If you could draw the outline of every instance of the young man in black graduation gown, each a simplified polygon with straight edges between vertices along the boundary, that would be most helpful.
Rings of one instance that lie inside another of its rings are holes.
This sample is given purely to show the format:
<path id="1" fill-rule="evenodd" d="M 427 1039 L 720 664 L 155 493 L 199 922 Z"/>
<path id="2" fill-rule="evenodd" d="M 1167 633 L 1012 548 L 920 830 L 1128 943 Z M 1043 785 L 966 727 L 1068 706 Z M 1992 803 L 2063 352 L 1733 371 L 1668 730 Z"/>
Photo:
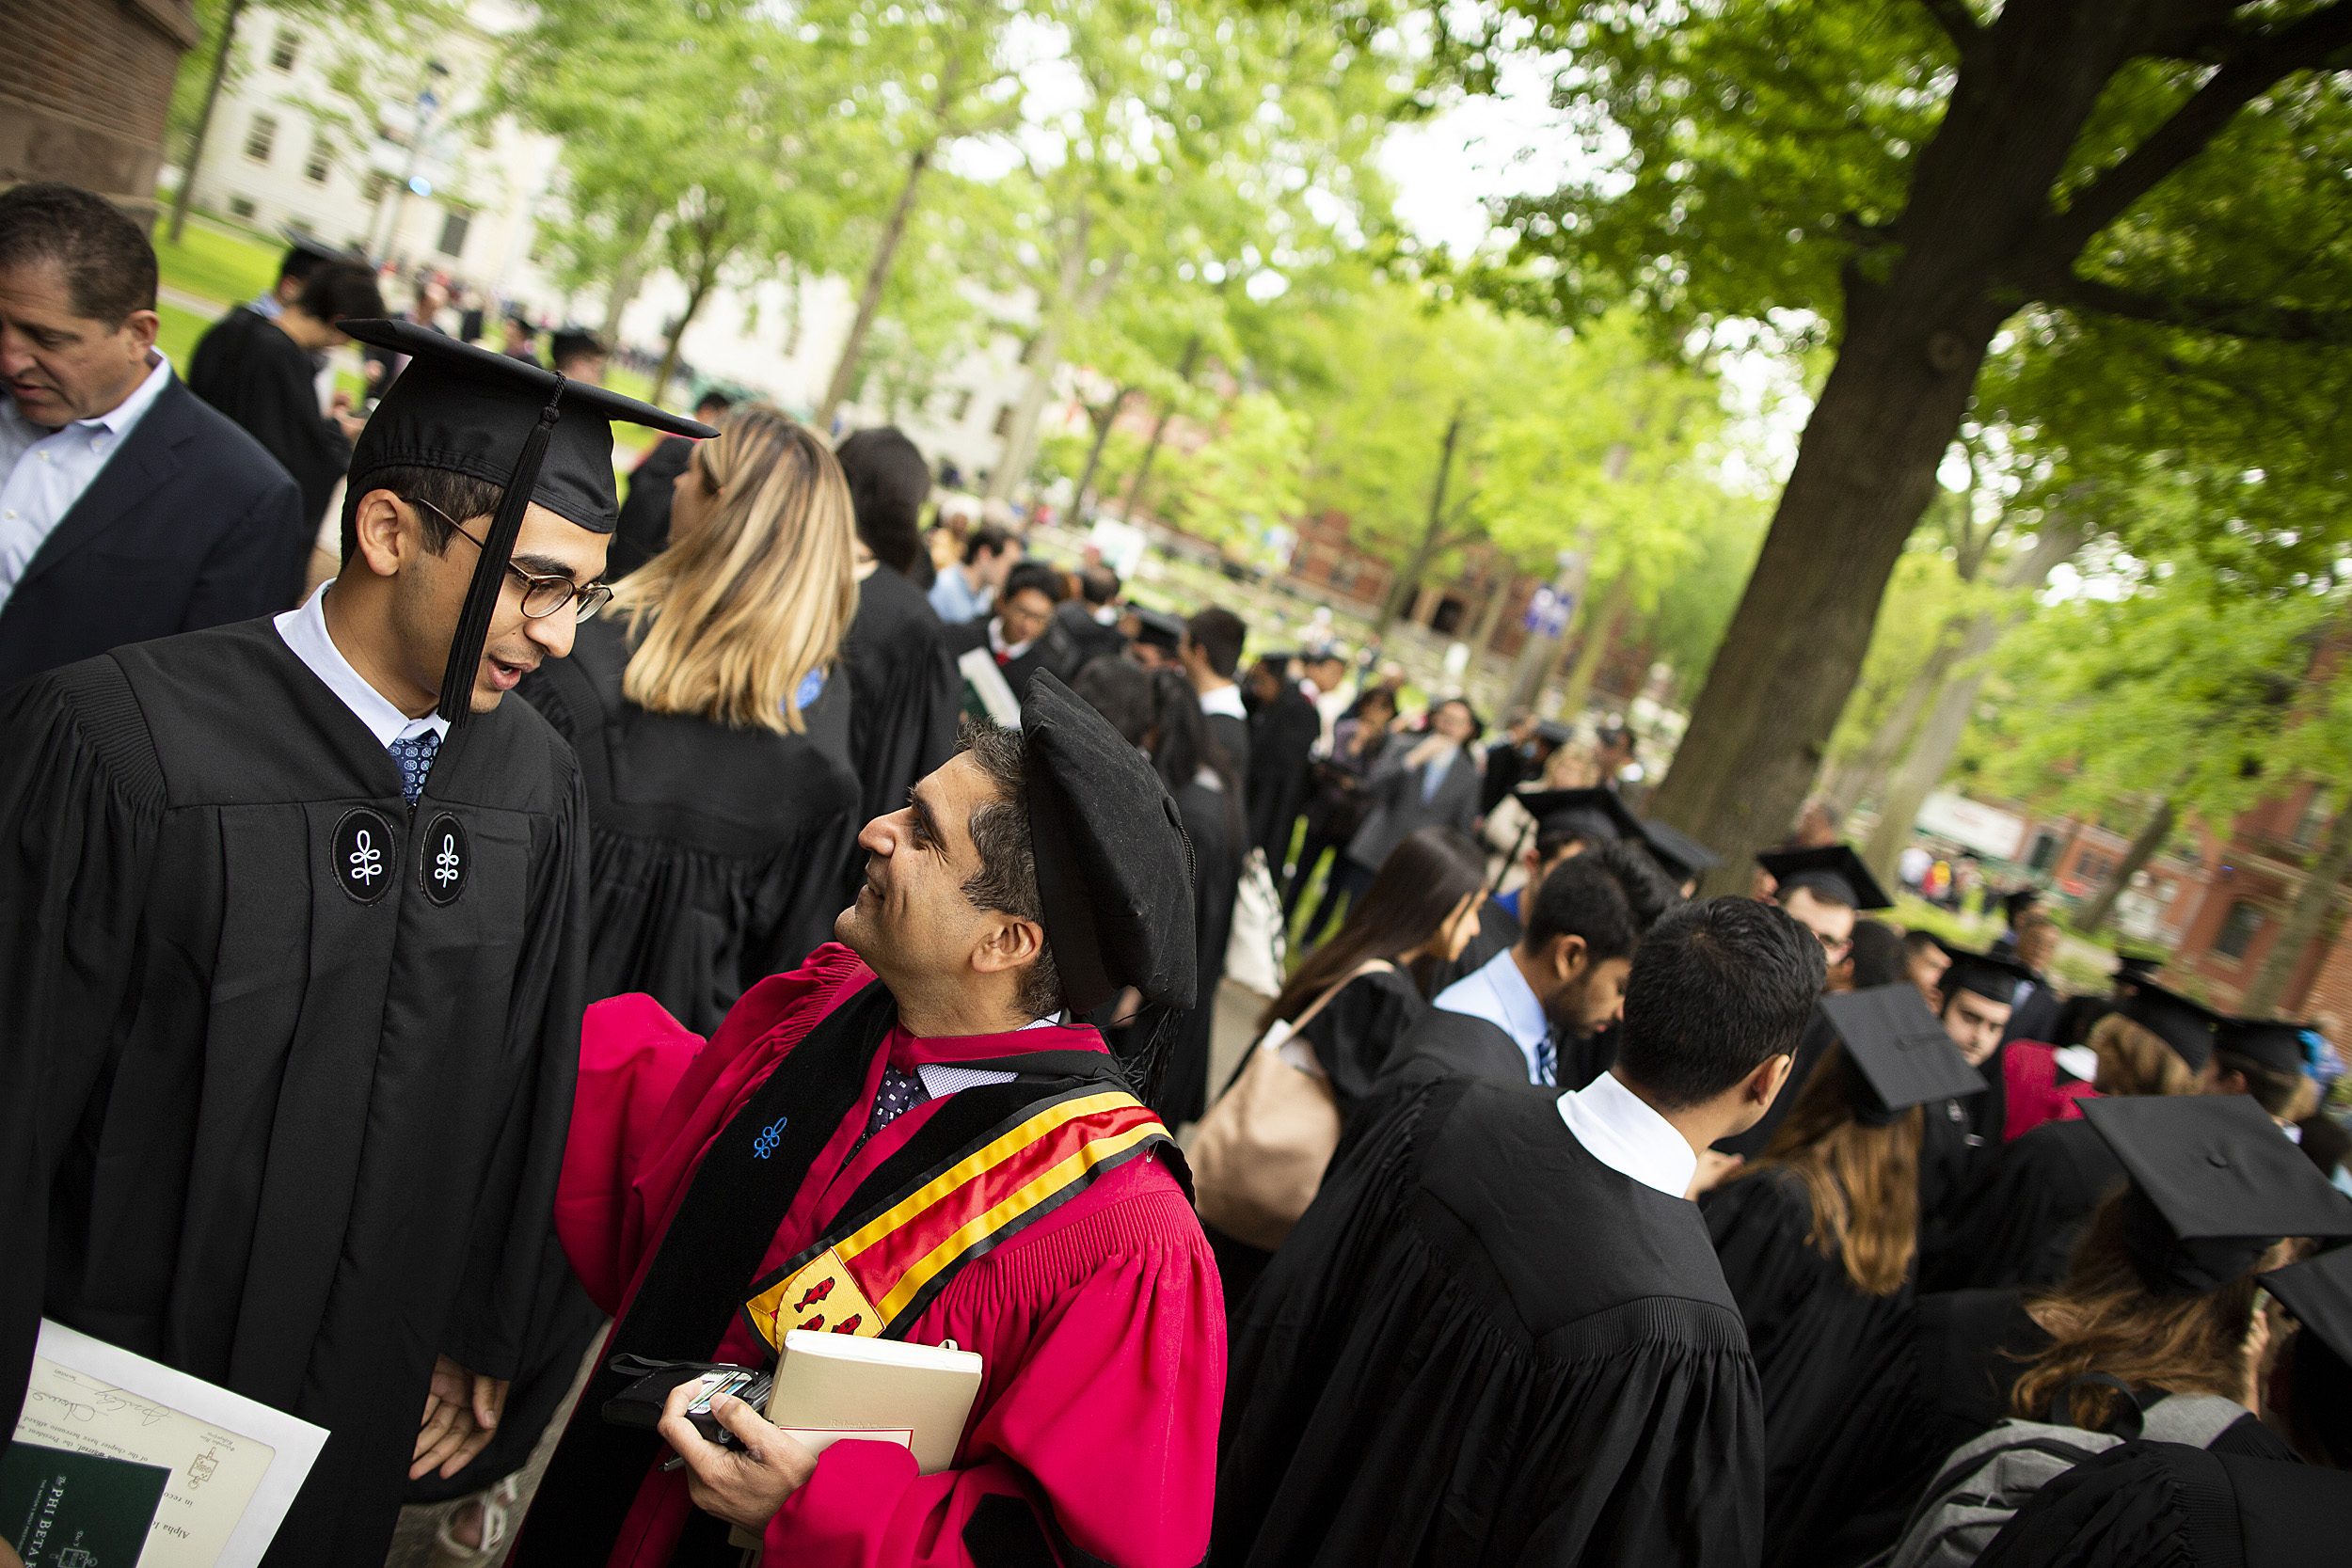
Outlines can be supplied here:
<path id="1" fill-rule="evenodd" d="M 1299 816 L 1305 808 L 1310 789 L 1311 756 L 1321 735 L 1322 721 L 1313 702 L 1286 673 L 1292 655 L 1280 653 L 1263 656 L 1251 668 L 1244 684 L 1251 765 L 1247 784 L 1249 843 L 1263 850 L 1272 875 L 1280 879 Z"/>
<path id="2" fill-rule="evenodd" d="M 1676 909 L 1653 927 L 1633 963 L 1619 1062 L 1586 1089 L 1565 1094 L 1451 1078 L 1407 1087 L 1366 1110 L 1310 1210 L 1233 1318 L 1213 1566 L 1391 1562 L 1522 1564 L 1748 1564 L 1761 1527 L 1763 1441 L 1758 1388 L 1745 1334 L 1688 1190 L 1701 1148 L 1759 1115 L 1786 1080 L 1795 1037 L 1822 983 L 1820 946 L 1782 912 L 1748 899 L 1723 899 Z"/>
<path id="3" fill-rule="evenodd" d="M 360 422 L 341 401 L 331 412 L 320 409 L 313 356 L 350 341 L 340 328 L 343 320 L 380 318 L 384 308 L 372 267 L 347 259 L 320 267 L 306 279 L 298 295 L 271 319 L 244 305 L 228 311 L 200 340 L 189 359 L 189 388 L 246 431 L 292 474 L 301 489 L 304 518 L 315 531 L 338 481 L 343 479 Z M 306 563 L 310 541 L 303 541 Z"/>
<path id="4" fill-rule="evenodd" d="M 489 1439 L 536 1291 L 573 1089 L 583 952 L 585 818 L 571 752 L 527 705 L 501 699 L 532 665 L 568 650 L 576 610 L 594 605 L 613 511 L 608 418 L 697 428 L 402 324 L 351 323 L 352 335 L 417 356 L 361 436 L 350 479 L 342 578 L 289 613 L 129 647 L 36 677 L 0 699 L 0 811 L 12 825 L 0 868 L 0 1113 L 10 1155 L 0 1165 L 0 1403 L 23 1391 L 42 1315 L 312 1421 L 330 1434 L 264 1560 L 287 1568 L 381 1563 L 411 1463 L 455 1467 Z"/>
<path id="5" fill-rule="evenodd" d="M 1521 942 L 1524 929 L 1523 911 L 1551 868 L 1595 844 L 1628 839 L 1642 843 L 1640 823 L 1613 791 L 1597 788 L 1522 792 L 1516 796 L 1531 820 L 1496 876 L 1494 889 L 1481 907 L 1479 929 L 1459 956 L 1432 966 L 1429 992 L 1433 997 Z M 1528 874 L 1522 886 L 1502 894 L 1499 886 L 1516 864 L 1522 864 Z M 1572 1086 L 1581 1087 L 1608 1064 L 1602 1060 Z"/>

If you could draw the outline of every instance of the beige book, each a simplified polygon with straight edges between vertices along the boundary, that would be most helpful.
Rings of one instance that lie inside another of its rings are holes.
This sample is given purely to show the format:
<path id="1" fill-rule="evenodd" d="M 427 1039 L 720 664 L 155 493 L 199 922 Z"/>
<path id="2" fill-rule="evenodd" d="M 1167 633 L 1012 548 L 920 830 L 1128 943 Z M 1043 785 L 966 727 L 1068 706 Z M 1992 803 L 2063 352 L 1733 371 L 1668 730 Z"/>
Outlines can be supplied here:
<path id="1" fill-rule="evenodd" d="M 930 1346 L 880 1338 L 797 1330 L 787 1332 L 766 1412 L 769 1421 L 819 1454 L 834 1442 L 853 1438 L 896 1442 L 911 1449 L 922 1475 L 935 1474 L 950 1465 L 982 1379 L 983 1357 L 952 1345 Z M 757 1546 L 760 1542 L 739 1528 L 732 1533 L 736 1544 Z"/>

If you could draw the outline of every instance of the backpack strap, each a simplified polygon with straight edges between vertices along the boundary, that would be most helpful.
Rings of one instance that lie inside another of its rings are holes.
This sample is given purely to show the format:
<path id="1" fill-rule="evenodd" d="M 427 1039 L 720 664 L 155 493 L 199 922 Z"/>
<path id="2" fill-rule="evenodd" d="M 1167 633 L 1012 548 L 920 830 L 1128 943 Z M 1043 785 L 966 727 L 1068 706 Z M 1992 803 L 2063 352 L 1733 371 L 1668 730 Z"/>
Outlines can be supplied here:
<path id="1" fill-rule="evenodd" d="M 2142 1435 L 2148 1440 L 2182 1444 L 2200 1449 L 2206 1449 L 2249 1412 L 2244 1405 L 2221 1396 L 2205 1394 L 2170 1394 L 2157 1401 L 2145 1412 Z"/>

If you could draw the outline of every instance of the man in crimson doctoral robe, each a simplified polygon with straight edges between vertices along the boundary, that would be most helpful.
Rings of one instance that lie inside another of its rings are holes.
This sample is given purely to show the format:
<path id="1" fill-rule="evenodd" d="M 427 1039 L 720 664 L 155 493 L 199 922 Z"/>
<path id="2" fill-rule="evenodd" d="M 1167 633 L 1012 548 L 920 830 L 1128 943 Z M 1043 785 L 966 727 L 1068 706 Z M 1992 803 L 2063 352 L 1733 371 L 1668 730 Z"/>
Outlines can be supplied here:
<path id="1" fill-rule="evenodd" d="M 1037 675 L 1017 733 L 979 724 L 898 811 L 866 826 L 866 876 L 829 943 L 796 972 L 755 986 L 706 1043 L 643 997 L 618 997 L 589 1010 L 558 1226 L 579 1277 L 618 1323 L 535 1500 L 513 1561 L 569 1568 L 739 1563 L 740 1529 L 762 1539 L 765 1562 L 803 1568 L 1018 1564 L 1190 1568 L 1206 1554 L 1226 1352 L 1217 1271 L 1191 1208 L 1181 1157 L 1094 1029 L 1063 1024 L 1129 985 L 1160 1008 L 1189 1006 L 1194 991 L 1190 859 L 1173 805 L 1143 757 L 1050 673 Z M 955 1344 L 984 1357 L 983 1380 L 951 1467 L 927 1476 L 897 1443 L 839 1439 L 817 1455 L 738 1401 L 712 1404 L 739 1447 L 708 1444 L 679 1414 L 695 1385 L 680 1385 L 658 1433 L 605 1423 L 599 1407 L 628 1385 L 613 1357 L 762 1365 L 795 1327 Z"/>

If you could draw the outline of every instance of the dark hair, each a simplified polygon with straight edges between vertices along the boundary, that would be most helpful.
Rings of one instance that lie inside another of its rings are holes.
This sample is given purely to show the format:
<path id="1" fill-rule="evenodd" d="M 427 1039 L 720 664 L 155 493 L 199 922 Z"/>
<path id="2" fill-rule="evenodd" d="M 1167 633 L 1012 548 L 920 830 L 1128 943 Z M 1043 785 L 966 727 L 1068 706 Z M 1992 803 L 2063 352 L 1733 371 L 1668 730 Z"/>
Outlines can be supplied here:
<path id="1" fill-rule="evenodd" d="M 63 273 L 73 313 L 118 330 L 131 313 L 156 307 L 158 270 L 154 250 L 139 225 L 103 198 L 76 186 L 58 182 L 23 183 L 0 194 L 0 270 L 43 261 L 56 263 Z"/>
<path id="2" fill-rule="evenodd" d="M 2305 1090 L 2311 1080 L 2301 1072 L 2272 1069 L 2252 1058 L 2224 1048 L 2217 1050 L 2214 1056 L 2218 1075 L 2237 1074 L 2243 1077 L 2249 1096 L 2270 1117 L 2297 1119 L 2310 1114 L 2315 1088 Z"/>
<path id="3" fill-rule="evenodd" d="M 1241 778 L 1235 764 L 1207 724 L 1195 690 L 1181 670 L 1166 666 L 1149 673 L 1129 661 L 1120 660 L 1144 674 L 1149 685 L 1152 720 L 1149 739 L 1153 765 L 1171 793 L 1195 780 L 1204 767 L 1216 777 L 1222 796 L 1228 835 L 1236 859 L 1241 855 L 1246 826 Z"/>
<path id="4" fill-rule="evenodd" d="M 705 391 L 696 401 L 695 411 L 698 417 L 704 409 L 715 408 L 723 415 L 734 406 L 736 400 L 729 394 L 715 388 Z"/>
<path id="5" fill-rule="evenodd" d="M 1728 896 L 1683 904 L 1661 916 L 1643 940 L 1634 956 L 1626 993 L 1618 1059 L 1630 1078 L 1668 1110 L 1700 1105 L 1736 1085 L 1773 1056 L 1791 1054 L 1825 981 L 1825 958 L 1818 940 L 1783 910 L 1744 897 Z"/>
<path id="6" fill-rule="evenodd" d="M 384 315 L 384 305 L 373 268 L 364 262 L 352 261 L 325 263 L 308 276 L 297 297 L 296 307 L 310 317 L 327 325 L 342 319 L 367 320 Z"/>
<path id="7" fill-rule="evenodd" d="M 1375 686 L 1362 693 L 1349 710 L 1349 717 L 1360 717 L 1361 711 L 1367 705 L 1377 703 L 1385 706 L 1392 721 L 1399 709 L 1394 691 L 1385 687 Z"/>
<path id="8" fill-rule="evenodd" d="M 526 341 L 535 342 L 539 330 L 537 325 L 522 315 L 511 312 L 503 319 L 507 325 L 516 328 Z"/>
<path id="9" fill-rule="evenodd" d="M 965 564 L 975 564 L 982 552 L 996 554 L 1012 546 L 1013 541 L 1008 531 L 995 524 L 984 524 L 967 533 L 962 559 Z"/>
<path id="10" fill-rule="evenodd" d="M 2042 899 L 2042 892 L 2038 886 L 2027 884 L 2002 895 L 2001 903 L 2007 920 L 2013 927 Z"/>
<path id="11" fill-rule="evenodd" d="M 858 535 L 878 562 L 904 575 L 922 547 L 919 516 L 933 486 L 930 467 L 915 444 L 894 426 L 858 431 L 840 443 L 834 454 L 849 483 Z"/>
<path id="12" fill-rule="evenodd" d="M 566 359 L 583 356 L 605 356 L 610 350 L 596 334 L 581 329 L 558 330 L 550 339 L 549 351 L 551 362 L 559 368 Z"/>
<path id="13" fill-rule="evenodd" d="M 1261 1013 L 1258 1027 L 1262 1031 L 1277 1021 L 1295 1019 L 1312 1000 L 1367 960 L 1395 958 L 1428 942 L 1467 894 L 1477 892 L 1484 882 L 1484 858 L 1474 843 L 1456 829 L 1434 825 L 1410 833 L 1391 850 L 1364 895 L 1350 905 L 1342 927 L 1295 970 L 1278 996 Z M 1413 976 L 1426 994 L 1427 974 Z"/>
<path id="14" fill-rule="evenodd" d="M 2288 1397 L 2282 1402 L 2288 1436 L 2293 1447 L 2310 1463 L 2322 1464 L 2338 1470 L 2352 1470 L 2352 1369 L 2306 1323 L 2289 1339 L 2281 1365 L 2274 1376 L 2285 1383 Z"/>
<path id="15" fill-rule="evenodd" d="M 1025 741 L 1020 732 L 965 717 L 959 732 L 959 752 L 972 756 L 993 788 L 993 798 L 972 808 L 968 827 L 981 867 L 962 884 L 962 893 L 977 909 L 995 911 L 1043 926 L 1043 913 L 1025 794 Z M 1022 977 L 1016 1001 L 1022 1009 L 1037 1019 L 1057 1015 L 1065 1002 L 1051 946 L 1041 942 L 1039 957 Z"/>
<path id="16" fill-rule="evenodd" d="M 1233 679 L 1247 635 L 1247 626 L 1232 611 L 1213 606 L 1197 612 L 1185 622 L 1185 632 L 1192 643 L 1202 651 L 1213 673 L 1222 679 Z"/>
<path id="17" fill-rule="evenodd" d="M 1550 868 L 1528 903 L 1524 946 L 1538 952 L 1559 936 L 1580 936 L 1593 963 L 1632 956 L 1644 933 L 1668 910 L 1682 901 L 1678 891 L 1644 849 L 1627 842 L 1611 840 L 1589 846 L 1585 851 Z"/>
<path id="18" fill-rule="evenodd" d="M 1484 720 L 1466 696 L 1456 695 L 1441 698 L 1430 706 L 1427 716 L 1433 730 L 1436 714 L 1447 705 L 1459 705 L 1470 721 L 1470 733 L 1464 744 L 1475 743 L 1483 735 L 1486 727 Z"/>
<path id="19" fill-rule="evenodd" d="M 305 281 L 332 261 L 308 245 L 290 245 L 282 255 L 277 279 L 281 283 L 289 279 L 298 282 Z"/>
<path id="20" fill-rule="evenodd" d="M 420 467 L 389 466 L 352 476 L 346 486 L 341 523 L 341 560 L 348 563 L 356 546 L 356 515 L 358 504 L 372 490 L 388 490 L 405 499 L 429 503 L 417 507 L 426 548 L 437 557 L 445 551 L 453 537 L 453 529 L 434 509 L 461 524 L 495 513 L 504 494 L 502 486 L 450 470 Z"/>
<path id="21" fill-rule="evenodd" d="M 1081 594 L 1087 602 L 1097 607 L 1109 605 L 1117 596 L 1121 586 L 1120 579 L 1116 572 L 1105 566 L 1097 564 L 1085 567 L 1078 574 Z"/>
<path id="22" fill-rule="evenodd" d="M 1139 665 L 1118 655 L 1101 655 L 1085 664 L 1069 682 L 1073 694 L 1098 711 L 1129 744 L 1142 750 L 1154 718 L 1151 675 Z"/>
<path id="23" fill-rule="evenodd" d="M 1924 928 L 1910 928 L 1903 932 L 1901 938 L 1901 951 L 1906 960 L 1931 948 L 1941 950 L 1942 944 L 1934 933 Z"/>
<path id="24" fill-rule="evenodd" d="M 1030 590 L 1041 592 L 1052 603 L 1058 603 L 1068 595 L 1067 576 L 1057 568 L 1042 561 L 1024 560 L 1010 569 L 999 592 L 997 601 L 1000 606 L 1009 602 L 1019 594 Z"/>
<path id="25" fill-rule="evenodd" d="M 1892 927 L 1870 918 L 1856 921 L 1851 938 L 1851 978 L 1854 989 L 1862 990 L 1897 983 L 1903 978 L 1904 940 Z"/>

